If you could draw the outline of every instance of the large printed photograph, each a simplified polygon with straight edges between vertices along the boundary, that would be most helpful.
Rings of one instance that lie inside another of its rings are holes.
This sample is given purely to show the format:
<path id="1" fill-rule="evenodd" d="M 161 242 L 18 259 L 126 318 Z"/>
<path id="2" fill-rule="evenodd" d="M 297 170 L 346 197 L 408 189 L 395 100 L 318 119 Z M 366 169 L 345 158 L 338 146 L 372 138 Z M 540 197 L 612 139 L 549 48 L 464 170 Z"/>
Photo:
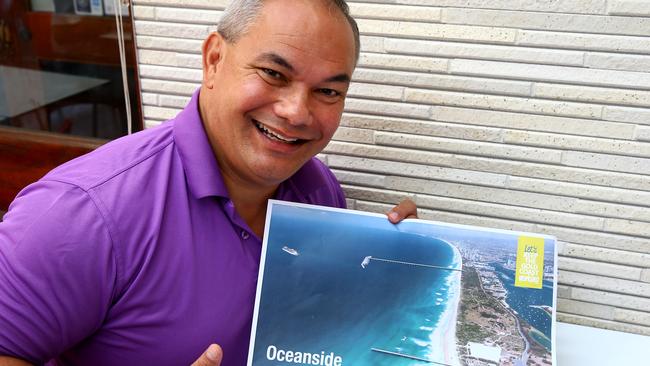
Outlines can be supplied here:
<path id="1" fill-rule="evenodd" d="M 489 229 L 420 220 L 407 220 L 397 225 L 390 224 L 384 215 L 282 202 L 271 201 L 268 209 L 248 365 L 392 365 L 553 365 L 556 243 L 551 236 Z M 538 286 L 531 280 L 539 269 Z M 524 244 L 526 239 L 533 240 L 534 245 Z"/>

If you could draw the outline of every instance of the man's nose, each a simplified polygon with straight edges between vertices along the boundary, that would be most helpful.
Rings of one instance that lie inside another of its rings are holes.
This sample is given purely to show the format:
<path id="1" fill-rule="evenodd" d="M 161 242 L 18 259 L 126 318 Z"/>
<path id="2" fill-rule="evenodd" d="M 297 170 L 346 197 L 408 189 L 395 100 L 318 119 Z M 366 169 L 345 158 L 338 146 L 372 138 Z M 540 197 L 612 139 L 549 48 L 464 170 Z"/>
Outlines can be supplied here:
<path id="1" fill-rule="evenodd" d="M 275 105 L 275 112 L 277 116 L 285 119 L 289 123 L 296 126 L 305 125 L 309 125 L 312 121 L 312 117 L 310 105 L 310 95 L 309 91 L 293 88 L 295 89 L 286 90 L 282 95 L 279 101 Z"/>

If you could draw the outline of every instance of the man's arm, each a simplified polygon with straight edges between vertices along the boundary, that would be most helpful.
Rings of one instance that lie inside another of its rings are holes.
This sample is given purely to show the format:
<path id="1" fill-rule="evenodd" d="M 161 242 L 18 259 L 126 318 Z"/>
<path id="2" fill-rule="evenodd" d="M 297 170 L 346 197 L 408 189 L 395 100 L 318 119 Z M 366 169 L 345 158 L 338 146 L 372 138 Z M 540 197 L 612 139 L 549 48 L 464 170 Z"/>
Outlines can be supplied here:
<path id="1" fill-rule="evenodd" d="M 0 366 L 31 366 L 31 364 L 23 360 L 7 356 L 0 356 Z"/>
<path id="2" fill-rule="evenodd" d="M 117 274 L 111 238 L 97 207 L 85 191 L 72 185 L 51 181 L 40 181 L 24 189 L 15 200 L 0 225 L 0 313 L 0 353 L 39 364 L 44 363 L 78 343 L 98 329 L 109 308 L 115 288 Z M 0 364 L 25 365 L 15 360 L 0 358 Z"/>

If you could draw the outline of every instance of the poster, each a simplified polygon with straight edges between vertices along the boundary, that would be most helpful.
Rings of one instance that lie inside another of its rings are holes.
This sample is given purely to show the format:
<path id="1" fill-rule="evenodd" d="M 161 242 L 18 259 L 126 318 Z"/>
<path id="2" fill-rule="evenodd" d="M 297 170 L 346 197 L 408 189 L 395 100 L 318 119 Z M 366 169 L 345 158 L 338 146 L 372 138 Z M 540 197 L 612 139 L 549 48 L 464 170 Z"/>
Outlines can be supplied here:
<path id="1" fill-rule="evenodd" d="M 248 366 L 275 365 L 394 365 L 554 365 L 556 277 L 556 240 L 551 236 L 442 223 L 422 220 L 408 220 L 396 225 L 390 224 L 384 215 L 277 201 L 271 201 L 268 208 L 248 361 Z"/>

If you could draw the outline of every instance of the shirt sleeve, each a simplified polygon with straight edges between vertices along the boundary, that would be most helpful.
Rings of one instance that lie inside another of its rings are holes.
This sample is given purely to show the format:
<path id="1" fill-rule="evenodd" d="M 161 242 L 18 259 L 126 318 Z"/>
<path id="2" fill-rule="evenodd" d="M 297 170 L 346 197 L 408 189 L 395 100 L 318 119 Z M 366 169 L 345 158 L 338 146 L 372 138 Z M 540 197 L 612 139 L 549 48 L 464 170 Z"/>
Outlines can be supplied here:
<path id="1" fill-rule="evenodd" d="M 111 236 L 104 219 L 91 198 L 84 190 L 70 184 L 48 181 L 40 181 L 24 189 L 13 202 L 0 225 L 0 354 L 21 358 L 33 363 L 44 363 L 86 338 L 100 327 L 112 301 L 117 275 Z"/>

